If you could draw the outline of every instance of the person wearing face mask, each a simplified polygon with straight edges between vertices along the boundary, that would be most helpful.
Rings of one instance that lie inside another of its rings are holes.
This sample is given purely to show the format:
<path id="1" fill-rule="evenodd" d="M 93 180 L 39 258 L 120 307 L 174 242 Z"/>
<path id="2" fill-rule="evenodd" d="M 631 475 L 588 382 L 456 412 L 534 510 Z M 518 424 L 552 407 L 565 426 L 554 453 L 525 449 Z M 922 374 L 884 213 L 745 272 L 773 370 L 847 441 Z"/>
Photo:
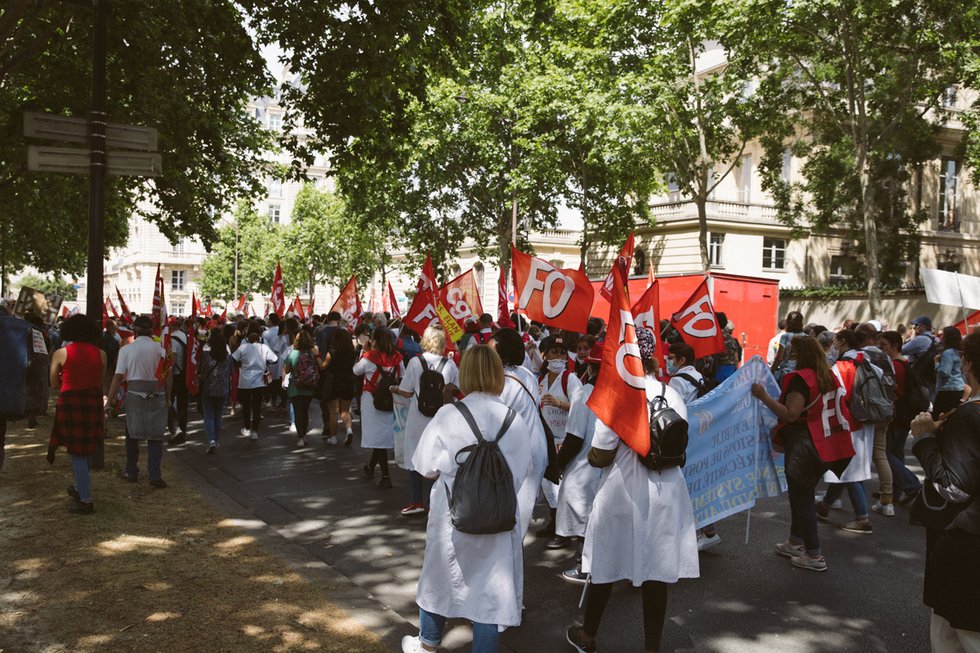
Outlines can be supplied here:
<path id="1" fill-rule="evenodd" d="M 545 366 L 539 376 L 539 392 L 541 399 L 540 405 L 543 417 L 554 435 L 556 447 L 560 448 L 565 436 L 569 412 L 572 401 L 582 393 L 582 383 L 569 368 L 565 341 L 562 337 L 550 336 L 541 341 L 541 350 Z M 548 503 L 551 515 L 548 525 L 536 533 L 540 537 L 553 537 L 547 544 L 547 548 L 561 548 L 568 545 L 569 539 L 555 536 L 556 514 L 558 495 L 558 486 L 545 478 L 542 482 L 542 491 Z"/>
<path id="2" fill-rule="evenodd" d="M 703 383 L 703 377 L 694 366 L 694 352 L 692 346 L 682 343 L 670 344 L 666 361 L 666 366 L 669 377 L 669 386 L 678 392 L 686 404 L 697 399 L 699 389 Z"/>
<path id="3" fill-rule="evenodd" d="M 588 358 L 590 353 L 596 342 L 595 336 L 589 335 L 585 335 L 579 339 L 576 345 L 576 355 L 574 364 L 575 368 L 575 374 L 584 384 L 588 376 Z"/>

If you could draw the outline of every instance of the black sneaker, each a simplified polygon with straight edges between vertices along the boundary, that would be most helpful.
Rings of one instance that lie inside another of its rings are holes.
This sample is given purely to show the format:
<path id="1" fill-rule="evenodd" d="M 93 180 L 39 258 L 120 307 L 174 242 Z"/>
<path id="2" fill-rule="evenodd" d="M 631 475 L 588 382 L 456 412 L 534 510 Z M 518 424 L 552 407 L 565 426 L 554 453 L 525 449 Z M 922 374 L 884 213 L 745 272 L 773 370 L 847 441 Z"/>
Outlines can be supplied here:
<path id="1" fill-rule="evenodd" d="M 566 630 L 566 641 L 579 653 L 595 653 L 596 649 L 596 643 L 594 638 L 590 638 L 585 633 L 583 627 L 578 624 L 574 624 Z"/>
<path id="2" fill-rule="evenodd" d="M 366 479 L 373 479 L 374 473 L 374 469 L 365 463 L 362 468 L 363 473 Z"/>
<path id="3" fill-rule="evenodd" d="M 68 508 L 68 512 L 74 514 L 91 514 L 95 512 L 94 507 L 94 502 L 77 502 Z"/>
<path id="4" fill-rule="evenodd" d="M 149 481 L 150 485 L 157 488 L 165 488 L 168 486 L 166 482 L 162 479 L 154 479 Z"/>
<path id="5" fill-rule="evenodd" d="M 77 490 L 73 485 L 69 485 L 66 490 L 68 495 L 77 502 L 80 502 L 80 496 Z"/>
<path id="6" fill-rule="evenodd" d="M 136 483 L 138 480 L 138 478 L 129 476 L 124 472 L 120 472 L 117 476 L 121 479 L 130 483 Z"/>
<path id="7" fill-rule="evenodd" d="M 920 492 L 920 490 L 913 491 L 903 491 L 896 500 L 895 502 L 902 506 L 907 506 L 914 502 L 916 498 Z"/>
<path id="8" fill-rule="evenodd" d="M 383 476 L 378 483 L 379 487 L 387 489 L 392 488 L 393 486 L 389 476 Z"/>
<path id="9" fill-rule="evenodd" d="M 344 444 L 344 447 L 350 447 L 352 443 L 354 437 L 353 432 L 349 432 L 346 437 Z"/>
<path id="10" fill-rule="evenodd" d="M 178 431 L 178 433 L 170 440 L 169 445 L 177 445 L 182 444 L 186 442 L 186 433 L 183 431 Z"/>

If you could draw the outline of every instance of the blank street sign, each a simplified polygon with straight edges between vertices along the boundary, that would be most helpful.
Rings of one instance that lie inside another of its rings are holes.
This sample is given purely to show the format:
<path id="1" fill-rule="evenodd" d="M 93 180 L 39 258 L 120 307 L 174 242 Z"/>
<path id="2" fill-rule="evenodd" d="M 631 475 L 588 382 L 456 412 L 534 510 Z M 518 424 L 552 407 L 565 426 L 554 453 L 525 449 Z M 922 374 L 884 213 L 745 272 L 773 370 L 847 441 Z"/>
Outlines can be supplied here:
<path id="1" fill-rule="evenodd" d="M 83 149 L 30 145 L 28 149 L 28 169 L 33 171 L 84 174 L 88 172 L 90 163 L 89 151 Z M 107 171 L 108 175 L 127 176 L 157 176 L 162 174 L 162 155 L 153 153 L 119 152 L 109 151 L 107 155 Z"/>
<path id="2" fill-rule="evenodd" d="M 24 136 L 30 138 L 36 138 L 73 143 L 88 143 L 88 122 L 85 118 L 70 117 L 38 112 L 24 112 Z M 158 146 L 158 131 L 154 128 L 113 123 L 106 123 L 106 145 L 109 149 L 114 148 L 154 152 Z"/>

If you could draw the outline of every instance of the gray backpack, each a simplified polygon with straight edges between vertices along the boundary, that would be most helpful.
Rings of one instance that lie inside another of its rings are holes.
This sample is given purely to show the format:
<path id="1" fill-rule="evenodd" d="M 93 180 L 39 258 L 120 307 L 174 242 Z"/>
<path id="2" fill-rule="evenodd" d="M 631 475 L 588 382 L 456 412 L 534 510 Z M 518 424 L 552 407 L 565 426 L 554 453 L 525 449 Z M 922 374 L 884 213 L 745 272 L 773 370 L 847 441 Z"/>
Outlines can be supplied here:
<path id="1" fill-rule="evenodd" d="M 894 416 L 894 395 L 883 379 L 878 376 L 869 360 L 865 357 L 860 363 L 854 361 L 856 369 L 853 394 L 850 406 L 852 416 L 863 424 L 880 424 L 889 422 Z"/>
<path id="2" fill-rule="evenodd" d="M 516 525 L 517 499 L 512 473 L 498 445 L 500 439 L 508 429 L 517 415 L 511 408 L 492 442 L 484 439 L 471 412 L 463 402 L 454 402 L 454 406 L 460 411 L 478 441 L 474 444 L 465 447 L 456 452 L 455 459 L 459 466 L 452 490 L 445 483 L 452 525 L 460 532 L 471 534 L 492 534 L 510 531 Z M 464 460 L 460 461 L 461 455 L 466 455 Z"/>

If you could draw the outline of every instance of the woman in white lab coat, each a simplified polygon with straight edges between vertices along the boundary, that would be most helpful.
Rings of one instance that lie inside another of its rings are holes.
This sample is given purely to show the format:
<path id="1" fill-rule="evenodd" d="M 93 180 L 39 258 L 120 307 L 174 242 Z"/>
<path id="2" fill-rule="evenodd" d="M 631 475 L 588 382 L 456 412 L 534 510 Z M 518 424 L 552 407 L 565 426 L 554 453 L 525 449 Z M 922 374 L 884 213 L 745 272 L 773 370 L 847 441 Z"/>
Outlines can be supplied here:
<path id="1" fill-rule="evenodd" d="M 373 478 L 375 467 L 380 465 L 382 476 L 378 486 L 385 488 L 392 488 L 389 474 L 387 452 L 394 447 L 394 412 L 384 411 L 375 408 L 373 395 L 381 381 L 381 369 L 393 374 L 400 379 L 404 374 L 404 366 L 401 354 L 396 350 L 391 332 L 386 329 L 377 329 L 372 334 L 364 353 L 353 369 L 353 375 L 363 377 L 364 384 L 360 399 L 361 421 L 361 446 L 372 450 L 372 455 L 368 463 L 362 468 L 367 479 Z"/>
<path id="2" fill-rule="evenodd" d="M 575 397 L 569 412 L 564 443 L 558 454 L 558 462 L 562 475 L 559 491 L 556 519 L 556 536 L 568 544 L 573 539 L 581 541 L 584 537 L 601 476 L 601 470 L 589 464 L 588 457 L 596 427 L 597 417 L 587 404 L 591 396 L 600 371 L 603 342 L 593 345 L 583 361 L 587 366 L 584 374 L 586 380 L 581 392 Z M 587 576 L 581 569 L 581 552 L 579 551 L 576 567 L 562 573 L 563 578 L 571 582 L 585 583 Z"/>
<path id="3" fill-rule="evenodd" d="M 626 579 L 642 589 L 645 642 L 645 651 L 659 651 L 666 610 L 668 586 L 681 578 L 696 578 L 699 574 L 695 526 L 691 502 L 682 470 L 678 467 L 654 471 L 642 466 L 638 457 L 607 425 L 598 419 L 589 457 L 590 464 L 604 468 L 586 531 L 582 568 L 591 578 L 585 600 L 584 625 L 573 625 L 566 631 L 566 639 L 580 653 L 595 650 L 595 637 L 614 582 Z M 663 393 L 669 406 L 686 419 L 687 411 L 678 393 L 655 378 L 656 367 L 654 336 L 648 329 L 637 329 L 638 344 L 646 375 L 646 392 L 648 401 Z"/>
<path id="4" fill-rule="evenodd" d="M 541 413 L 553 433 L 556 446 L 560 447 L 565 439 L 566 427 L 572 402 L 582 392 L 582 384 L 570 366 L 565 341 L 561 336 L 548 336 L 541 341 L 541 349 L 545 366 L 539 376 L 539 390 Z M 550 510 L 550 522 L 542 529 L 537 532 L 537 536 L 553 538 L 545 546 L 550 549 L 564 548 L 569 542 L 564 538 L 556 537 L 556 511 L 558 504 L 558 485 L 544 478 L 541 487 Z"/>
<path id="5" fill-rule="evenodd" d="M 467 534 L 454 529 L 449 512 L 448 492 L 452 490 L 459 467 L 455 457 L 461 449 L 475 443 L 476 439 L 461 411 L 449 406 L 440 409 L 426 428 L 413 457 L 413 468 L 428 478 L 438 479 L 431 496 L 432 503 L 427 526 L 425 555 L 417 590 L 417 601 L 420 608 L 420 636 L 403 638 L 403 652 L 435 651 L 441 641 L 447 618 L 463 618 L 473 622 L 473 653 L 497 652 L 500 632 L 507 627 L 520 625 L 523 590 L 523 556 L 520 505 L 514 526 L 510 531 L 484 535 Z M 497 354 L 487 345 L 474 345 L 464 353 L 459 373 L 460 389 L 467 395 L 463 400 L 486 440 L 493 440 L 511 410 L 498 400 L 504 385 L 503 367 Z M 532 468 L 529 442 L 521 436 L 529 427 L 517 414 L 509 428 L 499 437 L 499 448 L 512 473 L 515 493 Z"/>
<path id="6" fill-rule="evenodd" d="M 412 467 L 412 458 L 422 434 L 432 418 L 424 415 L 419 411 L 418 400 L 424 360 L 427 369 L 440 373 L 446 386 L 456 386 L 458 382 L 458 369 L 452 357 L 443 355 L 446 349 L 446 332 L 440 325 L 434 323 L 424 331 L 420 345 L 423 351 L 421 355 L 413 358 L 407 365 L 405 374 L 399 386 L 392 386 L 392 392 L 410 399 L 408 415 L 404 432 L 404 448 L 402 465 L 410 473 L 410 503 L 401 510 L 401 515 L 406 516 L 424 513 L 429 507 L 429 496 L 432 484 Z"/>
<path id="7" fill-rule="evenodd" d="M 500 400 L 519 414 L 529 426 L 526 435 L 530 444 L 533 468 L 518 493 L 522 523 L 522 538 L 527 533 L 535 504 L 548 462 L 548 453 L 545 433 L 539 413 L 538 385 L 535 376 L 523 365 L 525 354 L 525 346 L 519 333 L 513 329 L 500 329 L 494 335 L 493 344 L 504 365 L 504 389 L 500 396 Z"/>

